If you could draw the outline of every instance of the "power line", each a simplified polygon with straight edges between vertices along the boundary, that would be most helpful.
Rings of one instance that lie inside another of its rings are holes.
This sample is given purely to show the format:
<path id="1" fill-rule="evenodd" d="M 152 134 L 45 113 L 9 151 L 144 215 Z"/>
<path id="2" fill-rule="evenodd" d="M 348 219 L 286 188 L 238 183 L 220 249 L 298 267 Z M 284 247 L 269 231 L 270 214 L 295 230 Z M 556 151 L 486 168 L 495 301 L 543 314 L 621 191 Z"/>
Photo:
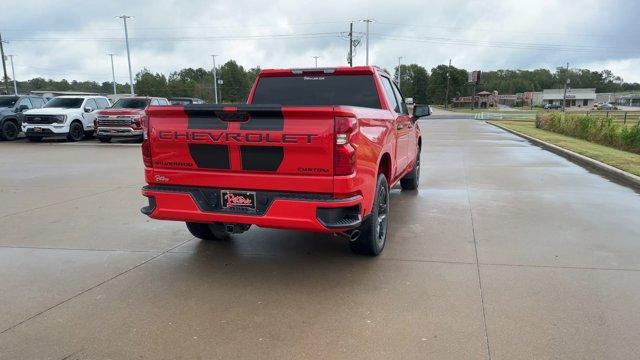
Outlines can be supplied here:
<path id="1" fill-rule="evenodd" d="M 200 41 L 223 40 L 251 40 L 274 39 L 302 38 L 317 37 L 338 37 L 342 34 L 339 32 L 323 32 L 321 33 L 278 34 L 254 35 L 231 35 L 209 36 L 189 36 L 167 37 L 130 37 L 130 41 L 161 41 L 165 42 L 170 41 Z M 36 38 L 16 38 L 11 41 L 27 42 L 38 41 L 46 42 L 57 41 L 80 41 L 103 42 L 112 42 L 121 41 L 121 38 L 113 37 L 91 38 L 93 37 L 55 37 L 45 38 L 40 37 Z"/>
<path id="2" fill-rule="evenodd" d="M 562 51 L 573 52 L 615 52 L 636 53 L 640 52 L 640 49 L 624 49 L 605 47 L 599 47 L 561 44 L 544 44 L 536 43 L 514 42 L 483 41 L 442 37 L 426 37 L 398 36 L 379 33 L 372 33 L 371 36 L 383 39 L 399 41 L 404 41 L 441 44 L 499 48 L 534 50 Z"/>
<path id="3" fill-rule="evenodd" d="M 613 38 L 619 35 L 617 34 L 606 34 L 584 33 L 573 33 L 545 32 L 525 31 L 521 31 L 508 29 L 486 28 L 480 28 L 465 26 L 467 27 L 457 26 L 451 26 L 423 25 L 407 24 L 384 22 L 379 22 L 379 24 L 413 28 L 426 28 L 431 29 L 435 28 L 453 30 L 459 31 L 462 30 L 485 31 L 498 31 L 506 33 L 518 33 L 530 35 L 532 34 L 537 35 L 543 35 L 547 36 L 551 35 L 568 36 L 592 37 Z"/>

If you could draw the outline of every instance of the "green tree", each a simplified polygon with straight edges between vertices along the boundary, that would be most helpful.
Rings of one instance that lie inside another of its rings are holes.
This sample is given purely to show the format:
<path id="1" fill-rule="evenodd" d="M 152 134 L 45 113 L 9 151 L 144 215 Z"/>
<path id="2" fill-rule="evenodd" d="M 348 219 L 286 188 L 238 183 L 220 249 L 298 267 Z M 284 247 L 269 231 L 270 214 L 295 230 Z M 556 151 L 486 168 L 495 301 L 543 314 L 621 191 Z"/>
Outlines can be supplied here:
<path id="1" fill-rule="evenodd" d="M 446 93 L 447 81 L 447 74 L 449 74 L 449 87 L 448 100 L 450 104 L 452 98 L 466 95 L 467 90 L 466 85 L 468 77 L 468 72 L 463 69 L 459 69 L 453 66 L 450 67 L 444 64 L 436 66 L 432 69 L 427 92 L 429 103 L 438 104 L 445 104 L 447 95 Z"/>
<path id="2" fill-rule="evenodd" d="M 164 97 L 168 96 L 167 79 L 163 74 L 158 73 L 152 74 L 148 69 L 144 68 L 144 69 L 137 73 L 135 79 L 135 90 L 138 95 L 149 96 L 159 96 Z"/>
<path id="3" fill-rule="evenodd" d="M 427 103 L 427 89 L 429 81 L 429 74 L 425 68 L 416 64 L 411 64 L 409 65 L 401 65 L 399 69 L 397 66 L 393 69 L 395 73 L 394 80 L 398 84 L 399 75 L 401 75 L 400 82 L 400 89 L 404 97 L 412 97 L 416 103 Z"/>
<path id="4" fill-rule="evenodd" d="M 219 68 L 218 77 L 219 79 L 223 80 L 223 84 L 219 86 L 220 97 L 223 103 L 241 103 L 246 102 L 250 88 L 250 85 L 247 74 L 243 67 L 238 65 L 235 61 L 231 60 Z"/>

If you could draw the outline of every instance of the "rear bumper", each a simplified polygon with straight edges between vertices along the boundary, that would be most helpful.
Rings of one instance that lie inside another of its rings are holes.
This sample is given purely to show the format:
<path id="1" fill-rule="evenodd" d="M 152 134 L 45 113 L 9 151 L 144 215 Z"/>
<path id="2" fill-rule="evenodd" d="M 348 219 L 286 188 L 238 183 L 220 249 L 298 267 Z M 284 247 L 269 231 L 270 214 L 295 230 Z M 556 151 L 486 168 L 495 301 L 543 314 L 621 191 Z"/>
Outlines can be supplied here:
<path id="1" fill-rule="evenodd" d="M 363 218 L 362 209 L 363 198 L 359 195 L 342 199 L 335 199 L 323 194 L 307 194 L 276 192 L 256 192 L 256 199 L 257 209 L 251 213 L 247 211 L 243 213 L 221 208 L 219 193 L 221 189 L 169 186 L 147 186 L 142 189 L 143 195 L 149 198 L 149 205 L 142 208 L 142 213 L 155 219 L 207 223 L 215 222 L 253 224 L 261 227 L 323 232 L 336 232 L 348 230 L 359 226 Z"/>
<path id="2" fill-rule="evenodd" d="M 120 137 L 140 137 L 144 134 L 142 129 L 137 130 L 130 127 L 98 127 L 97 134 L 101 136 Z"/>

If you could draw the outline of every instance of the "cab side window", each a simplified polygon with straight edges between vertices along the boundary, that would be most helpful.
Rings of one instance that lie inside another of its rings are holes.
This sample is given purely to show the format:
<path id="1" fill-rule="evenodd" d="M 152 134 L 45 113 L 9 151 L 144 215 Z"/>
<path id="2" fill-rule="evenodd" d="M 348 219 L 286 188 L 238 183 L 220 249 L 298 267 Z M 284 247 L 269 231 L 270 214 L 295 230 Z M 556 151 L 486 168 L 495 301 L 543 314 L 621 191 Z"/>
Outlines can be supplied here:
<path id="1" fill-rule="evenodd" d="M 394 91 L 397 101 L 400 105 L 400 109 L 402 114 L 408 115 L 408 109 L 405 102 L 403 97 L 399 89 L 395 83 L 393 83 L 393 87 Z"/>
<path id="2" fill-rule="evenodd" d="M 34 97 L 30 99 L 32 103 L 35 108 L 41 108 L 43 107 L 45 102 L 42 98 Z"/>
<path id="3" fill-rule="evenodd" d="M 168 101 L 169 100 L 163 99 L 158 99 L 159 106 L 160 105 L 170 105 Z"/>
<path id="4" fill-rule="evenodd" d="M 381 79 L 385 91 L 385 95 L 391 109 L 392 108 L 396 113 L 400 113 L 400 110 L 398 102 L 393 90 L 390 79 L 386 77 L 382 76 Z"/>
<path id="5" fill-rule="evenodd" d="M 91 108 L 92 110 L 93 111 L 98 109 L 98 105 L 96 103 L 94 99 L 87 99 L 85 103 L 84 108 Z"/>
<path id="6" fill-rule="evenodd" d="M 33 107 L 29 99 L 29 98 L 24 97 L 26 98 L 21 98 L 18 103 L 17 102 L 16 108 L 20 108 L 21 106 L 26 105 L 28 109 L 32 109 Z"/>
<path id="7" fill-rule="evenodd" d="M 107 99 L 103 98 L 96 98 L 95 100 L 99 109 L 105 109 L 110 107 L 109 101 Z"/>
<path id="8" fill-rule="evenodd" d="M 150 105 L 155 106 L 159 105 L 158 99 L 155 99 L 155 98 L 151 100 Z"/>

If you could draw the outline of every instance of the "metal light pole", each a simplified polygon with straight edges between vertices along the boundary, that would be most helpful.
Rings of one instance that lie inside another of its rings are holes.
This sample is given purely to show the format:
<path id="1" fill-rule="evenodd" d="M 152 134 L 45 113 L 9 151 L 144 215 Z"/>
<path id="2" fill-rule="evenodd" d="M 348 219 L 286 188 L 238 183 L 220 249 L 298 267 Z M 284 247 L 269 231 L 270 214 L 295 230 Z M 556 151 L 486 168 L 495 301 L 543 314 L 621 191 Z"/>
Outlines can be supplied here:
<path id="1" fill-rule="evenodd" d="M 313 57 L 315 60 L 315 66 L 317 69 L 318 65 L 318 60 L 319 56 L 313 56 Z"/>
<path id="2" fill-rule="evenodd" d="M 349 39 L 349 50 L 348 61 L 350 66 L 352 67 L 353 65 L 353 22 L 350 22 Z"/>
<path id="3" fill-rule="evenodd" d="M 362 19 L 364 20 L 360 20 L 360 22 L 365 22 L 366 24 L 366 65 L 369 65 L 369 31 L 370 23 L 375 22 L 375 20 L 373 19 Z"/>
<path id="4" fill-rule="evenodd" d="M 564 91 L 563 100 L 562 109 L 563 113 L 565 111 L 566 101 L 567 88 L 569 83 L 570 83 L 569 74 L 569 63 L 567 63 L 567 68 L 566 66 L 567 72 L 567 78 L 564 85 Z"/>
<path id="5" fill-rule="evenodd" d="M 125 35 L 126 48 L 127 52 L 128 65 L 130 84 L 130 90 L 132 97 L 135 93 L 134 92 L 134 87 L 132 73 L 131 61 L 130 54 L 129 41 L 128 36 L 127 19 L 132 18 L 134 17 L 132 16 L 123 15 L 115 17 L 123 19 Z"/>
<path id="6" fill-rule="evenodd" d="M 217 72 L 216 68 L 215 57 L 218 55 L 213 54 L 209 56 L 213 57 L 212 58 L 213 64 L 213 68 L 214 88 L 214 103 L 217 104 L 218 104 L 218 89 Z"/>
<path id="7" fill-rule="evenodd" d="M 14 95 L 18 95 L 16 78 L 15 77 L 15 72 L 13 60 L 14 55 L 7 55 L 10 59 L 11 64 L 12 74 L 14 89 Z"/>
<path id="8" fill-rule="evenodd" d="M 2 64 L 4 77 L 3 78 L 5 88 L 5 92 L 8 94 L 9 93 L 9 89 L 6 68 L 5 56 L 4 52 L 3 43 L 7 43 L 7 41 L 2 40 L 2 37 L 0 33 L 0 56 Z"/>
<path id="9" fill-rule="evenodd" d="M 116 83 L 113 58 L 114 54 L 107 54 L 110 56 L 112 72 L 113 90 L 114 95 L 117 95 L 116 84 Z"/>
<path id="10" fill-rule="evenodd" d="M 399 56 L 398 59 L 398 87 L 402 92 L 401 85 L 401 74 L 402 76 L 401 69 L 401 61 L 403 58 L 403 56 Z"/>

